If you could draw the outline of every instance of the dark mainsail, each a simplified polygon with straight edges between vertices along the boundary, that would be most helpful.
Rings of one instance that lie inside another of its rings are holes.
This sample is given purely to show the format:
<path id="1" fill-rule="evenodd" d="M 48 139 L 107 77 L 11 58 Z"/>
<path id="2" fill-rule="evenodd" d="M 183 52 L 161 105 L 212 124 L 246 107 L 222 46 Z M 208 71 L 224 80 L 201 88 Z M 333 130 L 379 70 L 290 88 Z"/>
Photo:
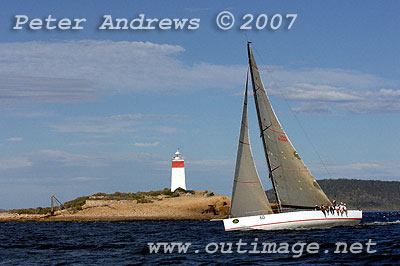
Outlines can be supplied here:
<path id="1" fill-rule="evenodd" d="M 322 204 L 327 205 L 331 203 L 309 171 L 294 148 L 279 122 L 271 105 L 263 84 L 249 44 L 248 45 L 248 50 L 250 70 L 252 78 L 253 93 L 256 104 L 257 112 L 262 139 L 272 182 L 275 193 L 281 206 L 307 208 L 318 206 Z"/>
<path id="2" fill-rule="evenodd" d="M 248 77 L 246 80 L 246 85 L 243 108 L 242 117 L 238 147 L 232 195 L 230 213 L 230 217 L 240 217 L 258 215 L 271 214 L 273 213 L 259 178 L 254 162 L 249 139 L 247 116 L 247 97 Z"/>

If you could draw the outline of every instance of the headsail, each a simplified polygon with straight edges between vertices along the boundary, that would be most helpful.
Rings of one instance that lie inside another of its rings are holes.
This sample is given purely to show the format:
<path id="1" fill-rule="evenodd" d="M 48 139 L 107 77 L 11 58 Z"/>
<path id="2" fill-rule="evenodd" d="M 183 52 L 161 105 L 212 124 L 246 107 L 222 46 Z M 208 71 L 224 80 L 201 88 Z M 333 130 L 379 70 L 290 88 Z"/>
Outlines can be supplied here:
<path id="1" fill-rule="evenodd" d="M 279 122 L 271 105 L 263 84 L 255 61 L 249 44 L 248 46 L 249 61 L 252 78 L 253 92 L 256 103 L 260 129 L 269 166 L 273 176 L 273 184 L 279 197 L 280 202 L 282 206 L 303 207 L 315 207 L 315 205 L 330 204 L 329 200 L 309 171 L 294 148 Z"/>
<path id="2" fill-rule="evenodd" d="M 248 77 L 246 80 L 246 88 L 245 92 L 241 126 L 238 147 L 235 172 L 232 194 L 230 213 L 230 217 L 239 217 L 257 215 L 269 214 L 273 213 L 259 178 L 254 162 L 249 140 L 248 124 L 247 119 L 247 97 Z"/>

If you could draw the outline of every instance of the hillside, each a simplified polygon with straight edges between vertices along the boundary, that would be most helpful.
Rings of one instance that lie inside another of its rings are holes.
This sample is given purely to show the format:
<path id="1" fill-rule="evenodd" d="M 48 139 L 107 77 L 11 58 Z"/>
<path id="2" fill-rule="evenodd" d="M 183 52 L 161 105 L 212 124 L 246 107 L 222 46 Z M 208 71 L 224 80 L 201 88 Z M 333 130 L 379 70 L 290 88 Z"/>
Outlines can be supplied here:
<path id="1" fill-rule="evenodd" d="M 351 179 L 326 179 L 322 180 L 317 180 L 321 187 L 330 199 L 335 199 L 339 202 L 344 202 L 351 208 L 359 208 L 363 210 L 396 210 L 400 209 L 400 182 L 396 181 L 361 180 Z M 267 195 L 271 202 L 275 202 L 272 190 L 268 190 Z"/>

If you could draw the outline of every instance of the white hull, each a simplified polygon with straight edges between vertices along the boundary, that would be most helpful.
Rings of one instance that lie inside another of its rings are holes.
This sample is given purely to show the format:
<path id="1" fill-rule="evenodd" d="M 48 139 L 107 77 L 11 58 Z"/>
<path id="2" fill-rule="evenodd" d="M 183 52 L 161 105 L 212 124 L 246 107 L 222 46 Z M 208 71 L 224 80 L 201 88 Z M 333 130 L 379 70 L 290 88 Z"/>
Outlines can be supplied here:
<path id="1" fill-rule="evenodd" d="M 302 211 L 282 213 L 263 215 L 242 217 L 226 219 L 223 220 L 225 229 L 226 231 L 239 230 L 252 230 L 256 229 L 261 230 L 271 230 L 294 229 L 303 229 L 328 228 L 338 226 L 351 226 L 358 225 L 362 218 L 362 211 L 356 210 L 349 210 L 347 216 L 344 212 L 343 215 L 337 213 L 324 215 L 322 211 L 313 211 Z"/>

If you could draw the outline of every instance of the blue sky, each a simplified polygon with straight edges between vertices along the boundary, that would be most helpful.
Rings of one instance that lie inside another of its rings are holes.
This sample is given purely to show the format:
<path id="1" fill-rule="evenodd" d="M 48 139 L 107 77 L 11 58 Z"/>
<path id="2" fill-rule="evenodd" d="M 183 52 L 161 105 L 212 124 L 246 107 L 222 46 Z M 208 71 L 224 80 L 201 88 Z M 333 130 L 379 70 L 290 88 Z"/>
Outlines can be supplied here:
<path id="1" fill-rule="evenodd" d="M 17 208 L 49 205 L 50 196 L 54 194 L 62 201 L 99 192 L 132 192 L 170 187 L 170 159 L 178 146 L 186 160 L 187 185 L 189 189 L 207 189 L 230 196 L 238 137 L 247 60 L 246 41 L 252 40 L 255 56 L 276 112 L 293 144 L 316 178 L 346 178 L 400 180 L 399 140 L 400 126 L 400 68 L 399 3 L 394 1 L 245 1 L 39 1 L 3 1 L 0 16 L 0 208 Z M 132 19 L 143 13 L 148 18 L 200 18 L 200 27 L 196 30 L 150 30 L 144 31 L 124 30 L 98 30 L 104 15 Z M 86 18 L 83 30 L 12 30 L 16 14 L 36 18 Z M 238 30 L 242 15 L 297 13 L 298 17 L 291 30 Z M 256 163 L 266 188 L 270 188 L 254 110 L 254 102 L 250 99 L 249 124 Z M 236 16 L 236 24 L 231 30 L 223 31 L 216 26 L 216 15 L 225 9 Z"/>

